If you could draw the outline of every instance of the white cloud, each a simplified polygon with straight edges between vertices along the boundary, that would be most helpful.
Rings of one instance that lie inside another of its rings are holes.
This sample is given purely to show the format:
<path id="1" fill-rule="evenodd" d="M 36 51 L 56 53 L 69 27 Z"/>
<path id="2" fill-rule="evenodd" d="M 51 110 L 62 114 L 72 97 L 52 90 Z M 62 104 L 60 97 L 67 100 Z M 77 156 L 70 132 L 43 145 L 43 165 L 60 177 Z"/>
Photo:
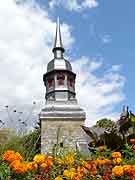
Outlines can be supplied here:
<path id="1" fill-rule="evenodd" d="M 113 66 L 103 74 L 101 76 L 97 76 L 96 73 L 99 69 L 101 69 L 103 64 L 100 61 L 99 63 L 87 58 L 88 57 L 84 57 L 77 60 L 73 63 L 73 66 L 76 73 L 77 71 L 77 84 L 76 88 L 77 92 L 77 96 L 79 97 L 79 101 L 82 107 L 84 107 L 87 113 L 87 117 L 86 124 L 87 125 L 89 126 L 94 124 L 96 119 L 97 120 L 103 117 L 109 117 L 107 118 L 113 117 L 111 118 L 116 117 L 117 112 L 115 112 L 113 108 L 115 107 L 115 105 L 122 101 L 124 99 L 124 95 L 122 91 L 124 85 L 125 79 L 124 77 L 120 75 L 118 69 L 115 68 L 115 73 L 113 70 L 114 66 Z M 97 68 L 93 69 L 93 64 L 95 64 L 94 66 Z"/>
<path id="2" fill-rule="evenodd" d="M 57 6 L 61 6 L 60 5 L 64 7 L 68 10 L 71 11 L 75 11 L 80 12 L 86 9 L 89 9 L 94 8 L 98 6 L 98 2 L 95 0 L 83 0 L 82 2 L 78 0 L 67 0 L 69 1 L 65 0 L 51 0 L 49 3 L 50 8 L 53 8 Z"/>
<path id="3" fill-rule="evenodd" d="M 31 105 L 34 100 L 38 103 L 34 113 L 38 113 L 40 108 L 40 104 L 44 105 L 44 97 L 45 89 L 42 80 L 42 76 L 46 71 L 46 66 L 52 57 L 52 42 L 54 41 L 55 29 L 55 24 L 49 17 L 47 12 L 42 10 L 32 1 L 28 1 L 25 3 L 16 4 L 15 0 L 5 0 L 0 3 L 0 75 L 0 81 L 1 85 L 0 92 L 0 112 L 4 114 L 3 118 L 7 118 L 7 112 L 6 115 L 4 105 L 9 105 L 11 114 L 17 104 L 18 111 L 30 111 Z M 120 76 L 117 68 L 112 67 L 115 71 L 111 69 L 100 77 L 96 76 L 95 73 L 99 68 L 102 68 L 103 62 L 96 62 L 86 57 L 83 57 L 73 62 L 73 68 L 77 74 L 77 96 L 82 107 L 85 107 L 86 112 L 91 125 L 97 119 L 104 115 L 114 115 L 113 110 L 113 106 L 121 101 L 123 98 L 122 88 L 124 84 L 124 79 Z M 72 43 L 74 42 L 74 37 L 71 36 L 71 27 L 66 24 L 62 24 L 62 35 L 65 49 L 72 47 Z M 13 119 L 17 118 L 18 115 L 13 115 Z"/>
<path id="4" fill-rule="evenodd" d="M 27 3 L 22 4 L 21 2 L 17 5 L 15 0 L 5 0 L 0 3 L 0 58 L 0 81 L 1 85 L 0 92 L 0 105 L 27 104 L 31 104 L 33 100 L 39 101 L 44 100 L 44 96 L 45 90 L 42 80 L 42 76 L 46 69 L 46 65 L 51 59 L 53 57 L 51 51 L 52 47 L 52 43 L 54 40 L 55 30 L 56 24 L 48 16 L 47 12 L 40 9 L 36 4 L 31 1 L 27 1 Z M 62 24 L 61 30 L 62 29 L 64 45 L 67 48 L 71 47 L 74 40 L 70 33 L 70 28 L 67 24 Z"/>
<path id="5" fill-rule="evenodd" d="M 83 8 L 94 8 L 98 6 L 98 2 L 95 0 L 84 0 L 82 3 Z"/>

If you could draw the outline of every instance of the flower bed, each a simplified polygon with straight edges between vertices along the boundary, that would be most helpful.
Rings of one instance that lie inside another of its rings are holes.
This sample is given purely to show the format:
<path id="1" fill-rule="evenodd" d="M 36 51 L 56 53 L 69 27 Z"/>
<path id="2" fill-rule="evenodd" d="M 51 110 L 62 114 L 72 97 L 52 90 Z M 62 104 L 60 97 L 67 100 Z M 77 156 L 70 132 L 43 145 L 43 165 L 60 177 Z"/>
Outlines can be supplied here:
<path id="1" fill-rule="evenodd" d="M 84 156 L 78 152 L 73 152 L 69 151 L 69 152 L 63 150 L 58 154 L 54 156 L 38 154 L 33 157 L 33 161 L 29 162 L 25 161 L 23 157 L 17 152 L 9 150 L 4 153 L 1 158 L 1 166 L 5 170 L 1 172 L 0 176 L 1 180 L 5 179 L 8 180 L 23 180 L 21 179 L 30 180 L 114 180 L 118 179 L 125 180 L 135 180 L 135 164 L 134 153 L 133 149 L 134 145 L 129 146 L 128 153 L 131 155 L 127 155 L 126 152 L 127 150 L 125 149 L 121 152 L 111 152 L 107 151 L 104 147 L 99 147 L 100 151 L 92 155 Z M 130 162 L 130 157 L 128 156 L 132 156 L 133 163 Z"/>

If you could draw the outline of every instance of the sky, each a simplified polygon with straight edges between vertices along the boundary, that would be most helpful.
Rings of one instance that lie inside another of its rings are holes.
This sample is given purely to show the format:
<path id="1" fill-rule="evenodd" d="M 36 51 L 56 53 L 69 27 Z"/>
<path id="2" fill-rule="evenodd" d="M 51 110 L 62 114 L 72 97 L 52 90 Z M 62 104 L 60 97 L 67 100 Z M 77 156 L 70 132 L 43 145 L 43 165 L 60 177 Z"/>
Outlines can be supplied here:
<path id="1" fill-rule="evenodd" d="M 71 62 L 74 71 L 77 75 L 76 82 L 76 87 L 77 99 L 80 105 L 86 112 L 86 119 L 85 124 L 90 127 L 98 120 L 105 117 L 110 118 L 114 120 L 118 119 L 123 105 L 128 105 L 133 112 L 135 111 L 134 102 L 135 96 L 134 73 L 135 63 L 135 25 L 134 21 L 135 13 L 134 9 L 135 5 L 135 0 L 127 1 L 119 0 L 119 1 L 93 0 L 17 0 L 5 0 L 0 2 L 0 81 L 1 85 L 0 90 L 0 110 L 1 120 L 5 123 L 5 127 L 17 128 L 19 125 L 18 118 L 27 123 L 30 129 L 34 126 L 38 118 L 38 114 L 44 106 L 45 102 L 45 88 L 42 79 L 43 74 L 46 73 L 46 65 L 53 57 L 52 50 L 55 36 L 56 20 L 59 15 L 61 25 L 62 39 L 65 50 L 65 58 Z"/>

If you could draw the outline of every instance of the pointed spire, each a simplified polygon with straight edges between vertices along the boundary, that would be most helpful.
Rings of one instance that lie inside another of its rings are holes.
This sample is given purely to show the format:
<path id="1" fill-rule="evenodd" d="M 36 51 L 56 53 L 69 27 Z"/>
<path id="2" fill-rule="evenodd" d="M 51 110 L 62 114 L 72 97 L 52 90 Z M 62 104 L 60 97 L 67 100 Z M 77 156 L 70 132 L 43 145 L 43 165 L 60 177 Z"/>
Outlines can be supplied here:
<path id="1" fill-rule="evenodd" d="M 60 53 L 64 53 L 65 50 L 64 50 L 62 42 L 61 33 L 60 29 L 60 25 L 59 16 L 57 19 L 56 32 L 55 41 L 53 51 L 54 53 L 58 50 L 62 52 Z"/>

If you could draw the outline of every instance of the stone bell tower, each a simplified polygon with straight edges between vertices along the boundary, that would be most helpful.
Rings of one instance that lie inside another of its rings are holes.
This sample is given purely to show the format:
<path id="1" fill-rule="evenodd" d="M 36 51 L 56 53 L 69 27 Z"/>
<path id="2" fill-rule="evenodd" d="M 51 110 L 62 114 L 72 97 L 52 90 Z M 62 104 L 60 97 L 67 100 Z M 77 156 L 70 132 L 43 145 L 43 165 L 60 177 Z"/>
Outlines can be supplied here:
<path id="1" fill-rule="evenodd" d="M 73 148 L 75 148 L 84 141 L 85 134 L 80 126 L 84 124 L 85 118 L 85 113 L 79 106 L 76 99 L 75 84 L 76 74 L 72 71 L 72 67 L 69 61 L 64 58 L 64 50 L 61 37 L 60 26 L 59 19 L 57 20 L 56 35 L 55 40 L 54 47 L 52 51 L 54 54 L 54 59 L 49 62 L 47 66 L 47 72 L 43 75 L 43 79 L 46 90 L 45 98 L 46 100 L 45 108 L 41 111 L 40 115 L 41 127 L 41 153 L 45 153 L 52 150 L 51 149 L 54 144 L 58 144 L 62 146 L 67 145 Z"/>

